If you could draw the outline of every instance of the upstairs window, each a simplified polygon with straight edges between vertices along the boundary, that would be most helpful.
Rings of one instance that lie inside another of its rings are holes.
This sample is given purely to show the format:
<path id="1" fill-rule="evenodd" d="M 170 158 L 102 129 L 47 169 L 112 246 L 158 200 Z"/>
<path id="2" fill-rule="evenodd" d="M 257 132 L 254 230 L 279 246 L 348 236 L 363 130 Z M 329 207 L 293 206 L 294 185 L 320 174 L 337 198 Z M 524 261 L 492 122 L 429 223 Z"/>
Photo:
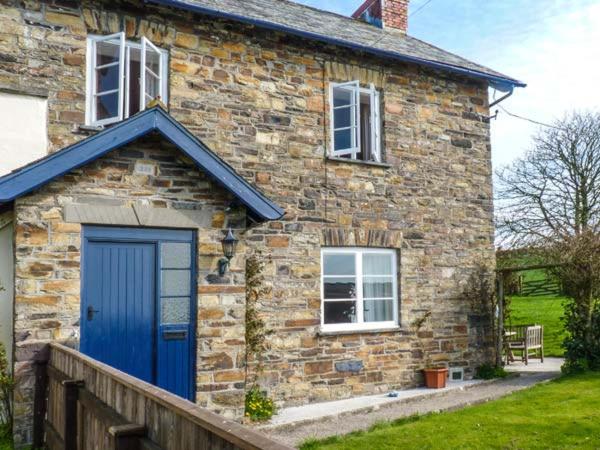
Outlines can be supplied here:
<path id="1" fill-rule="evenodd" d="M 144 37 L 139 44 L 125 40 L 124 32 L 106 36 L 94 36 L 88 38 L 87 59 L 87 90 L 86 125 L 100 126 L 114 123 L 129 117 L 145 109 L 147 104 L 155 98 L 167 104 L 168 66 L 168 52 L 158 48 Z"/>
<path id="2" fill-rule="evenodd" d="M 331 156 L 366 161 L 381 162 L 381 121 L 379 93 L 372 83 L 369 88 L 362 88 L 358 81 L 331 85 L 330 99 L 331 111 Z"/>

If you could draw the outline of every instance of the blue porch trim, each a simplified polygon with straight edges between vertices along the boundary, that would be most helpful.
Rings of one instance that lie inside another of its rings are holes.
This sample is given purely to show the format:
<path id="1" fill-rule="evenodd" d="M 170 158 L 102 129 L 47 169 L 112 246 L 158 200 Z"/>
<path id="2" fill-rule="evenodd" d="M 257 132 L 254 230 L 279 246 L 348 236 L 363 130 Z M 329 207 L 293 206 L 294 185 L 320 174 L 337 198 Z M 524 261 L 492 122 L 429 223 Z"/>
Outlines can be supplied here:
<path id="1" fill-rule="evenodd" d="M 230 166 L 215 154 L 204 144 L 160 107 L 155 107 L 129 118 L 119 124 L 26 166 L 12 173 L 0 178 L 0 205 L 10 202 L 77 168 L 84 166 L 112 151 L 153 132 L 157 132 L 191 158 L 198 167 L 204 171 L 221 186 L 230 192 L 249 209 L 251 215 L 256 221 L 278 220 L 285 214 L 284 210 L 261 193 L 243 178 Z"/>

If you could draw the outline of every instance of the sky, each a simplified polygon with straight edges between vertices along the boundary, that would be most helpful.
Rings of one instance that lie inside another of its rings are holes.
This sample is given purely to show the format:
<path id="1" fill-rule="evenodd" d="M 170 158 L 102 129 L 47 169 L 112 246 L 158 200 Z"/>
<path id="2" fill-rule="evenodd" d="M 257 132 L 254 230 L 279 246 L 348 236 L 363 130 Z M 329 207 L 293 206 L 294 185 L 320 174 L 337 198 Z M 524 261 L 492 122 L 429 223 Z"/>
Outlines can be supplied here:
<path id="1" fill-rule="evenodd" d="M 409 34 L 432 44 L 525 82 L 529 85 L 516 90 L 513 96 L 500 104 L 509 112 L 545 123 L 560 119 L 569 111 L 578 110 L 600 111 L 600 0 L 412 0 L 409 12 Z M 499 117 L 491 122 L 493 158 L 495 169 L 508 164 L 532 147 L 532 136 L 537 133 L 540 127 L 529 122 L 511 117 L 497 106 L 491 112 L 500 109 Z M 297 2 L 350 16 L 363 0 L 296 0 Z"/>

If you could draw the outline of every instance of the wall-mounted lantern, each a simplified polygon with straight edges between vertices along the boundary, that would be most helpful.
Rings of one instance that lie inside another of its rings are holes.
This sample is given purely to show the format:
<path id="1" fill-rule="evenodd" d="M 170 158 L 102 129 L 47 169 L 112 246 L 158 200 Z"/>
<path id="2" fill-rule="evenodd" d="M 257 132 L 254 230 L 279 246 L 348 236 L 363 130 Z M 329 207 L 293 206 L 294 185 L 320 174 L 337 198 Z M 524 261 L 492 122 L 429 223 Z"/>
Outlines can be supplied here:
<path id="1" fill-rule="evenodd" d="M 226 236 L 222 241 L 222 246 L 224 257 L 219 260 L 218 267 L 220 277 L 224 276 L 230 263 L 230 261 L 235 254 L 237 246 L 238 241 L 233 234 L 232 230 L 229 229 Z"/>

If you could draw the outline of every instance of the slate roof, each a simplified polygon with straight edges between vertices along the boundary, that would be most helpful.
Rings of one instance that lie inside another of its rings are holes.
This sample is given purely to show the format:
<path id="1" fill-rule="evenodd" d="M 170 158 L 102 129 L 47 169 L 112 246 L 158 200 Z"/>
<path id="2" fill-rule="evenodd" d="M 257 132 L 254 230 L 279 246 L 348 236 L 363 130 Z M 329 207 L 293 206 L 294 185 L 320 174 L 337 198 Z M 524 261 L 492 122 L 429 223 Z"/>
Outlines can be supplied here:
<path id="1" fill-rule="evenodd" d="M 146 0 L 153 3 L 170 6 L 216 17 L 234 20 L 255 25 L 267 29 L 276 30 L 322 42 L 351 48 L 382 57 L 416 63 L 473 77 L 487 80 L 497 87 L 511 88 L 511 86 L 524 87 L 525 83 L 480 65 L 394 30 L 382 29 L 358 20 L 306 6 L 287 0 Z"/>
<path id="2" fill-rule="evenodd" d="M 165 111 L 158 106 L 147 110 L 99 133 L 20 168 L 0 178 L 0 205 L 10 202 L 77 168 L 85 165 L 112 151 L 153 132 L 159 133 L 194 161 L 194 163 L 217 183 L 230 192 L 243 204 L 248 208 L 248 213 L 255 221 L 278 220 L 285 214 L 284 210 L 256 189 Z"/>

